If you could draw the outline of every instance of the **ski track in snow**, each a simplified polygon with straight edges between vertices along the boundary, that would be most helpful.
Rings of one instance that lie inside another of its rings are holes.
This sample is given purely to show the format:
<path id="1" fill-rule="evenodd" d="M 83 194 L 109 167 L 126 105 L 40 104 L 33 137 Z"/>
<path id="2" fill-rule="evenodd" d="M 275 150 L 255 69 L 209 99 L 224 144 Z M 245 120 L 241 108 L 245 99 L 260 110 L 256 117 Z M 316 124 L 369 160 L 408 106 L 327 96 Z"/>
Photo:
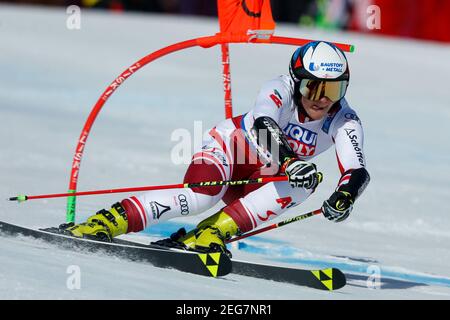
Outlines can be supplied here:
<path id="1" fill-rule="evenodd" d="M 449 113 L 445 71 L 450 71 L 450 47 L 434 43 L 365 36 L 359 34 L 315 30 L 278 24 L 276 35 L 331 40 L 356 44 L 356 53 L 348 55 L 353 73 L 347 99 L 358 112 L 365 129 L 365 150 L 372 181 L 364 195 L 358 201 L 350 219 L 343 224 L 333 224 L 317 216 L 244 241 L 232 247 L 235 258 L 283 265 L 316 267 L 335 265 L 348 275 L 349 285 L 333 293 L 230 274 L 222 279 L 211 279 L 99 254 L 71 252 L 25 237 L 0 237 L 0 298 L 17 299 L 402 299 L 450 299 L 450 225 L 446 203 L 450 193 L 450 151 L 447 146 Z M 82 30 L 66 30 L 64 9 L 0 5 L 0 117 L 2 121 L 0 128 L 0 193 L 5 198 L 21 193 L 34 194 L 64 192 L 67 188 L 73 152 L 84 121 L 102 92 L 123 70 L 148 53 L 175 42 L 216 33 L 218 28 L 216 19 L 135 14 L 110 15 L 99 11 L 82 11 Z M 203 49 L 195 48 L 167 56 L 144 68 L 126 81 L 108 101 L 91 131 L 81 167 L 79 190 L 178 183 L 187 165 L 174 165 L 171 161 L 171 133 L 180 127 L 193 132 L 195 121 L 201 120 L 204 132 L 223 118 L 220 48 Z M 287 64 L 294 48 L 289 46 L 231 45 L 234 113 L 239 115 L 252 106 L 260 85 L 267 80 L 287 72 Z M 0 220 L 31 227 L 54 226 L 64 221 L 65 198 L 16 204 L 5 201 L 0 202 Z M 317 208 L 334 188 L 339 175 L 334 154 L 331 150 L 316 160 L 326 180 L 307 203 L 292 210 L 284 218 Z M 181 225 L 193 225 L 216 210 L 220 204 L 202 215 L 159 225 L 140 234 L 127 236 L 137 241 L 166 236 Z M 77 204 L 78 220 L 127 196 L 123 194 L 79 198 Z M 80 267 L 81 290 L 68 290 L 68 266 Z M 374 267 L 381 269 L 381 289 L 367 289 L 367 281 Z"/>

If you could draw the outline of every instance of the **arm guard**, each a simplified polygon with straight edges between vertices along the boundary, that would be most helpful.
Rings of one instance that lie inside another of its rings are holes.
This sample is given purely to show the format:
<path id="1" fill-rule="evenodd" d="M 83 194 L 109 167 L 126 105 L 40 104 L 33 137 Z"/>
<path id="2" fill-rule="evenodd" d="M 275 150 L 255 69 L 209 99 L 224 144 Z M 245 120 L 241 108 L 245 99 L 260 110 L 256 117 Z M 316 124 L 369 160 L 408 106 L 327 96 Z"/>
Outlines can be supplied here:
<path id="1" fill-rule="evenodd" d="M 362 193 L 370 182 L 370 177 L 368 171 L 364 167 L 353 170 L 345 172 L 342 176 L 349 174 L 351 175 L 348 183 L 338 187 L 337 191 L 344 191 L 350 193 L 353 199 L 356 200 Z"/>
<path id="2" fill-rule="evenodd" d="M 282 130 L 278 125 L 273 119 L 269 117 L 264 116 L 256 119 L 252 129 L 257 138 L 257 142 L 259 146 L 269 151 L 272 156 L 272 160 L 280 166 L 281 166 L 288 160 L 292 158 L 297 158 L 297 156 L 288 142 Z"/>

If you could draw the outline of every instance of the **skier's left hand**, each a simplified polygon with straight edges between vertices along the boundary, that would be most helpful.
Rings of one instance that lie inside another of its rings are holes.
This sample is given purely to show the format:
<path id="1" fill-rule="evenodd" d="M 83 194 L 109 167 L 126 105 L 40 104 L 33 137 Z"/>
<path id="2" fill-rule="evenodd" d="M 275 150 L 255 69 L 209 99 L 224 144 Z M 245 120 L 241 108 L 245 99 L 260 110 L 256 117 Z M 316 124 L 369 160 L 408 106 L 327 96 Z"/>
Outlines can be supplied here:
<path id="1" fill-rule="evenodd" d="M 343 191 L 337 191 L 332 194 L 328 200 L 324 201 L 322 208 L 322 212 L 325 217 L 331 221 L 338 222 L 343 221 L 348 218 L 353 208 L 353 204 L 354 202 L 353 198 L 350 193 Z"/>

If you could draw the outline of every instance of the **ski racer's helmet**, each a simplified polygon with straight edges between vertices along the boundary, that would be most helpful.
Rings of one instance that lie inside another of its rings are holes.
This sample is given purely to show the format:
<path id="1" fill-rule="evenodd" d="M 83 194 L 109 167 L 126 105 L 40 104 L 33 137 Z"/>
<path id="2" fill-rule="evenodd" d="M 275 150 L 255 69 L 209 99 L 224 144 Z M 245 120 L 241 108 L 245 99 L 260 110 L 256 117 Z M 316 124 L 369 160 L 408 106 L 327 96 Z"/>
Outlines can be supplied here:
<path id="1" fill-rule="evenodd" d="M 290 75 L 295 84 L 295 96 L 300 97 L 300 95 L 310 100 L 316 101 L 326 96 L 334 102 L 338 101 L 344 97 L 349 83 L 350 74 L 347 59 L 343 51 L 333 44 L 328 42 L 320 41 L 315 41 L 298 48 L 294 53 L 291 59 L 289 69 Z"/>

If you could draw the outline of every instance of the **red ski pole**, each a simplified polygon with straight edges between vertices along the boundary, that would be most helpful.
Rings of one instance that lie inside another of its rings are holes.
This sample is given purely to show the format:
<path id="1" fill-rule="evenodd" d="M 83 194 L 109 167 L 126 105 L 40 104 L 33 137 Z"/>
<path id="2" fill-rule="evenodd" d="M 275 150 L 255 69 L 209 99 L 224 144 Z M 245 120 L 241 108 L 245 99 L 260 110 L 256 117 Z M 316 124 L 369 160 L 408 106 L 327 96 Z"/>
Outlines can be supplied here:
<path id="1" fill-rule="evenodd" d="M 135 187 L 115 189 L 99 190 L 70 193 L 49 194 L 37 195 L 21 195 L 9 198 L 9 201 L 14 201 L 23 202 L 29 200 L 75 196 L 95 195 L 104 194 L 120 193 L 145 191 L 166 189 L 189 188 L 215 186 L 225 186 L 227 185 L 232 186 L 252 184 L 259 184 L 271 182 L 287 181 L 287 176 L 273 176 L 271 177 L 259 178 L 234 181 L 230 180 L 197 182 L 193 183 L 185 183 L 166 185 Z"/>

